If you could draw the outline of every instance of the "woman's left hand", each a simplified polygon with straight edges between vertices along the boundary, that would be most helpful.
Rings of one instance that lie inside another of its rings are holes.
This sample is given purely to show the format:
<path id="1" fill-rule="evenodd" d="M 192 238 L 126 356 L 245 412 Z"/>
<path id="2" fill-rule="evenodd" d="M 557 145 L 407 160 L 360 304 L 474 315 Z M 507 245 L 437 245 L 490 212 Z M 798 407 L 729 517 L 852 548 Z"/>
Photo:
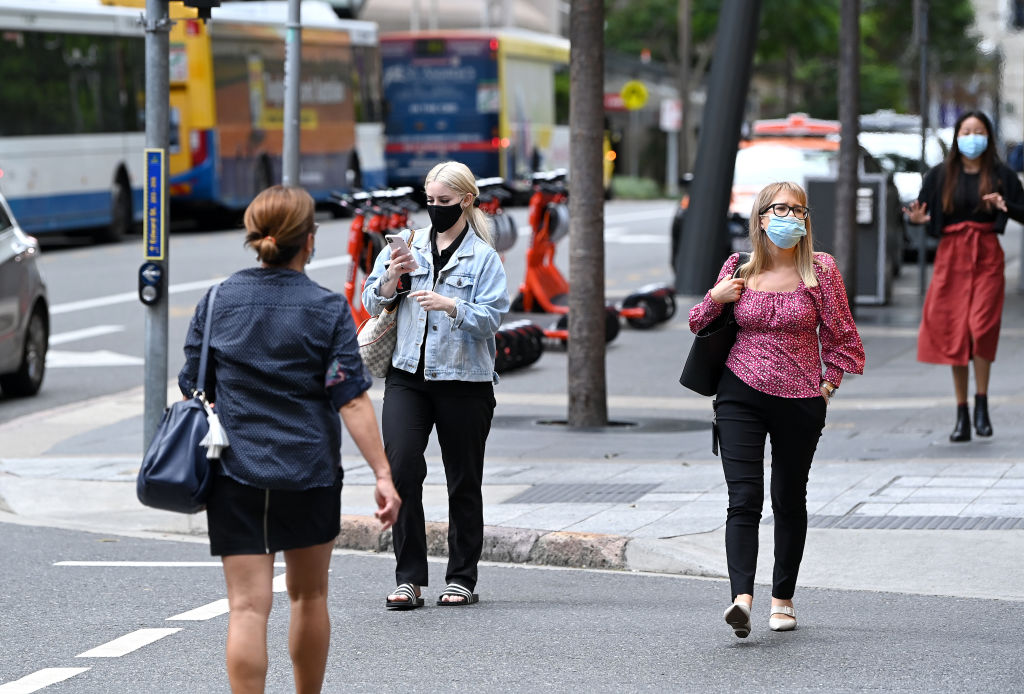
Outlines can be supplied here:
<path id="1" fill-rule="evenodd" d="M 1008 212 L 1005 200 L 1001 194 L 997 192 L 993 193 L 990 193 L 983 196 L 983 201 L 987 202 L 1003 212 Z"/>
<path id="2" fill-rule="evenodd" d="M 451 315 L 455 310 L 455 300 L 441 295 L 429 290 L 421 290 L 409 293 L 409 297 L 417 301 L 424 310 L 431 311 L 442 311 Z"/>

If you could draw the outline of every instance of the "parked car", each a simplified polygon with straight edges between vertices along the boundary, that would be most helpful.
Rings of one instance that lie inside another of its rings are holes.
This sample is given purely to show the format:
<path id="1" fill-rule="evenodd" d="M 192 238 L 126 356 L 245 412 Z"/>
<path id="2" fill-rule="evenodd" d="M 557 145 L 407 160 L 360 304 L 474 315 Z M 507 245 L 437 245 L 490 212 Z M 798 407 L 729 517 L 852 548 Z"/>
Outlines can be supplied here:
<path id="1" fill-rule="evenodd" d="M 49 336 L 50 322 L 46 287 L 38 267 L 39 245 L 35 238 L 25 234 L 17 224 L 5 199 L 0 194 L 0 389 L 6 397 L 30 396 L 37 393 L 43 381 Z"/>
<path id="2" fill-rule="evenodd" d="M 929 131 L 926 141 L 924 166 L 921 162 L 921 136 L 919 132 L 873 131 L 867 130 L 860 133 L 859 142 L 888 171 L 892 173 L 894 183 L 899 193 L 901 208 L 918 198 L 924 172 L 944 161 L 948 147 L 935 131 Z M 904 224 L 902 259 L 907 262 L 915 261 L 920 245 L 920 238 L 923 228 L 915 225 Z M 926 258 L 932 260 L 939 240 L 925 234 Z"/>

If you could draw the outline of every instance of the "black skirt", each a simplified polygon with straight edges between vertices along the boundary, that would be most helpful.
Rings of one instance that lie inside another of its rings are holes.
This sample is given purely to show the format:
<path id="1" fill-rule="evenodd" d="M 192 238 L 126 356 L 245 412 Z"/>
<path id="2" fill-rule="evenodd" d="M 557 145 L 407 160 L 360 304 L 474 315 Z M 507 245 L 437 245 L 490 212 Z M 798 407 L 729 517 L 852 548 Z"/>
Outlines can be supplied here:
<path id="1" fill-rule="evenodd" d="M 240 483 L 225 475 L 215 474 L 206 510 L 211 556 L 266 554 L 318 545 L 334 540 L 340 532 L 340 521 L 342 481 L 340 475 L 335 485 L 296 491 L 262 489 Z"/>

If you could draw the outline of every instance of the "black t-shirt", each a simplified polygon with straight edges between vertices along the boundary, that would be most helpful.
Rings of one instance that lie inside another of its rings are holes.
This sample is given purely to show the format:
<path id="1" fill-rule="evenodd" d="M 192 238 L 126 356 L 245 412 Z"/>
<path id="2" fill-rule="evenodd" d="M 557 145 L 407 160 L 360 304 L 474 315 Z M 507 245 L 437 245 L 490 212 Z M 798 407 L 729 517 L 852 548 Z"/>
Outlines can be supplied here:
<path id="1" fill-rule="evenodd" d="M 430 236 L 433 261 L 433 270 L 432 285 L 436 285 L 441 270 L 448 262 L 464 241 L 470 227 L 468 223 L 458 237 L 443 250 L 439 251 L 437 245 L 437 232 L 432 228 L 430 232 Z M 425 360 L 426 332 L 426 326 L 424 332 L 424 338 L 421 344 L 421 351 L 418 369 L 416 375 L 419 380 L 423 379 Z"/>
<path id="2" fill-rule="evenodd" d="M 980 193 L 980 174 L 961 172 L 957 179 L 953 197 L 953 209 L 944 222 L 948 225 L 968 221 L 991 223 L 995 221 L 996 215 L 993 207 L 991 210 L 982 205 Z"/>

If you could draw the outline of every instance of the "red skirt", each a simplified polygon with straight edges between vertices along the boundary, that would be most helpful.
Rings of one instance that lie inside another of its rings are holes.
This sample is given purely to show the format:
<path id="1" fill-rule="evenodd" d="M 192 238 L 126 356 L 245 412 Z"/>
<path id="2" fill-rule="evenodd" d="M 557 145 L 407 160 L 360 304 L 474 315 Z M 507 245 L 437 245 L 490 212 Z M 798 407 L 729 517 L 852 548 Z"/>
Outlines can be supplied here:
<path id="1" fill-rule="evenodd" d="M 945 227 L 936 252 L 933 276 L 925 297 L 919 334 L 917 359 L 922 362 L 966 366 L 974 355 L 990 361 L 995 361 L 1005 292 L 1004 254 L 997 235 L 992 230 L 992 225 L 973 222 L 964 222 Z"/>

